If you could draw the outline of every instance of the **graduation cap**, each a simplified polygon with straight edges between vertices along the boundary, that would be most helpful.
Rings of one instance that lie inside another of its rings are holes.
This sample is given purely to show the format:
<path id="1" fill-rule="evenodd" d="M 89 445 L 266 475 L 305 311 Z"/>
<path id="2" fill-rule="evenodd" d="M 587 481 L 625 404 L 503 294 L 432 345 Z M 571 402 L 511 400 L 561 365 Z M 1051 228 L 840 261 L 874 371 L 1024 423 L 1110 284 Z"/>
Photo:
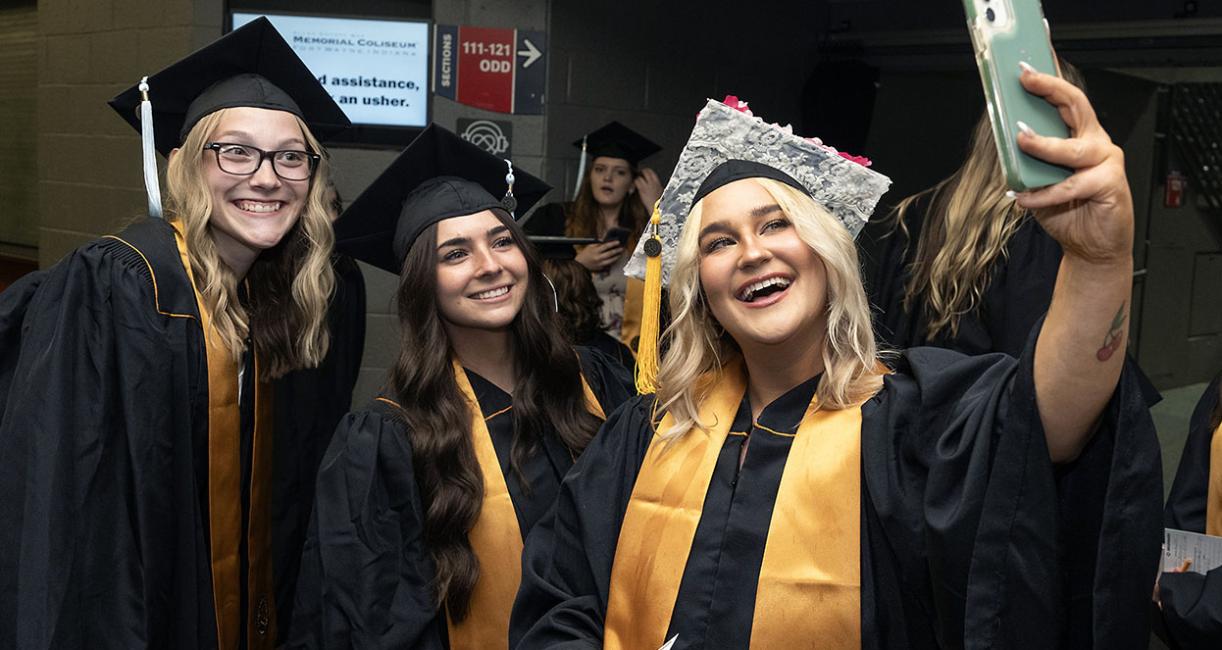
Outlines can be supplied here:
<path id="1" fill-rule="evenodd" d="M 573 142 L 573 145 L 594 158 L 602 156 L 624 159 L 634 166 L 638 165 L 641 160 L 661 150 L 661 147 L 644 136 L 616 121 L 613 121 Z"/>
<path id="2" fill-rule="evenodd" d="M 794 135 L 791 128 L 767 123 L 752 114 L 737 97 L 729 96 L 724 103 L 709 99 L 700 114 L 648 226 L 624 270 L 626 275 L 646 280 L 637 370 L 637 390 L 642 393 L 655 392 L 658 326 L 661 288 L 668 283 L 675 261 L 674 248 L 693 205 L 719 187 L 744 178 L 771 178 L 801 190 L 825 208 L 856 238 L 891 183 L 889 178 L 868 168 L 869 160 L 842 153 L 816 139 Z"/>
<path id="3" fill-rule="evenodd" d="M 327 138 L 349 127 L 351 123 L 340 108 L 266 17 L 260 17 L 141 81 L 110 100 L 109 105 L 143 137 L 146 188 L 149 192 L 150 212 L 160 215 L 160 193 L 157 185 L 154 149 L 167 157 L 201 118 L 223 108 L 252 107 L 286 111 L 302 119 L 317 138 Z"/>
<path id="4" fill-rule="evenodd" d="M 526 212 L 551 189 L 550 185 L 531 175 L 513 168 L 509 161 L 495 157 L 437 124 L 429 124 L 348 208 L 335 223 L 336 247 L 356 258 L 395 274 L 400 273 L 408 250 L 421 232 L 429 226 L 445 219 L 491 210 L 513 215 L 515 211 Z"/>
<path id="5" fill-rule="evenodd" d="M 544 259 L 555 260 L 568 260 L 575 259 L 576 255 L 575 246 L 594 244 L 601 241 L 595 238 L 584 238 L 557 236 L 540 236 L 529 236 L 530 242 L 534 245 Z"/>
<path id="6" fill-rule="evenodd" d="M 660 146 L 617 121 L 613 121 L 573 142 L 573 146 L 579 148 L 582 154 L 579 164 L 573 196 L 579 194 L 586 175 L 586 153 L 592 158 L 603 157 L 619 158 L 628 161 L 634 168 L 643 159 L 661 150 Z"/>

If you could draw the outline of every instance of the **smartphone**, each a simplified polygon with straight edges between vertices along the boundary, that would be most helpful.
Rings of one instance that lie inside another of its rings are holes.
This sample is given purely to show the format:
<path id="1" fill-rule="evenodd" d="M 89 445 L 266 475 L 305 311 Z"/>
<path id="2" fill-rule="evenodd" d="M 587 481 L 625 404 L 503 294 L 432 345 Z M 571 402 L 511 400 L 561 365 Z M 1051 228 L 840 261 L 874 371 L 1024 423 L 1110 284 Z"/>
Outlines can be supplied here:
<path id="1" fill-rule="evenodd" d="M 631 232 L 626 228 L 616 226 L 608 230 L 603 239 L 604 243 L 614 240 L 618 241 L 621 247 L 626 247 Z"/>
<path id="2" fill-rule="evenodd" d="M 1020 60 L 1041 72 L 1056 75 L 1057 67 L 1051 43 L 1049 26 L 1039 0 L 963 0 L 967 21 L 1002 169 L 1009 187 L 1019 192 L 1055 184 L 1072 175 L 1073 170 L 1045 162 L 1023 152 L 1017 147 L 1018 122 L 1024 122 L 1040 135 L 1066 138 L 1069 134 L 1055 107 L 1042 98 L 1027 92 L 1020 83 Z"/>

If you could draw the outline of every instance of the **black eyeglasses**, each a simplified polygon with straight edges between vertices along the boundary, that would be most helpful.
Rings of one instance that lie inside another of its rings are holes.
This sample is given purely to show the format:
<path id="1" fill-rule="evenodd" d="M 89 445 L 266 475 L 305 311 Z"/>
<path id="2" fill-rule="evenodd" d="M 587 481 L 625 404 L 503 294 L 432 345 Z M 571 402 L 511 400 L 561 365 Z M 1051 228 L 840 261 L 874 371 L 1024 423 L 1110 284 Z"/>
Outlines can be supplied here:
<path id="1" fill-rule="evenodd" d="M 265 151 L 249 145 L 230 143 L 213 142 L 205 145 L 204 150 L 211 150 L 215 153 L 218 165 L 222 171 L 235 175 L 254 175 L 266 159 L 271 160 L 273 172 L 282 179 L 297 181 L 310 179 L 321 157 L 316 154 L 300 150 Z"/>

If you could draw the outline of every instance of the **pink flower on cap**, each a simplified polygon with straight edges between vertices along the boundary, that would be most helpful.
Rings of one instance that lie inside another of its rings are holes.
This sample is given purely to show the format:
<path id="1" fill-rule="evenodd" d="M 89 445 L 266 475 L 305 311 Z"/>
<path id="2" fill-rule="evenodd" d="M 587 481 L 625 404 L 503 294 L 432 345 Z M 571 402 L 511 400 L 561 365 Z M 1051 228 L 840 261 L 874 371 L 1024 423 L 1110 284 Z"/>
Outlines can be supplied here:
<path id="1" fill-rule="evenodd" d="M 737 111 L 744 113 L 749 116 L 753 116 L 752 112 L 748 107 L 748 102 L 740 100 L 737 96 L 731 95 L 727 95 L 723 101 L 724 104 Z"/>
<path id="2" fill-rule="evenodd" d="M 871 160 L 863 156 L 859 156 L 840 151 L 835 152 L 842 157 L 850 161 L 869 168 L 872 164 Z"/>

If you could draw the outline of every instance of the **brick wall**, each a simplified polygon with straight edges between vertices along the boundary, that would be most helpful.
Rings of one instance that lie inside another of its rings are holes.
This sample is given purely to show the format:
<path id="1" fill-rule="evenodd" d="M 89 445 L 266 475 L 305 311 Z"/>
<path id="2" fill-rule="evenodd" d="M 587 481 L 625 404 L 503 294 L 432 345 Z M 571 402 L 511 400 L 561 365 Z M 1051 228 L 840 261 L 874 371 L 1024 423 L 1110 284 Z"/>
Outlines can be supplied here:
<path id="1" fill-rule="evenodd" d="M 667 180 L 697 113 L 707 99 L 733 94 L 749 101 L 756 114 L 775 122 L 798 124 L 803 84 L 815 62 L 815 28 L 822 22 L 813 4 L 762 0 L 746 10 L 741 2 L 710 0 L 699 3 L 662 3 L 635 1 L 612 3 L 554 2 L 552 6 L 549 38 L 552 46 L 549 82 L 548 181 L 572 194 L 580 154 L 570 143 L 608 121 L 618 120 L 663 145 L 665 150 L 644 162 Z"/>

